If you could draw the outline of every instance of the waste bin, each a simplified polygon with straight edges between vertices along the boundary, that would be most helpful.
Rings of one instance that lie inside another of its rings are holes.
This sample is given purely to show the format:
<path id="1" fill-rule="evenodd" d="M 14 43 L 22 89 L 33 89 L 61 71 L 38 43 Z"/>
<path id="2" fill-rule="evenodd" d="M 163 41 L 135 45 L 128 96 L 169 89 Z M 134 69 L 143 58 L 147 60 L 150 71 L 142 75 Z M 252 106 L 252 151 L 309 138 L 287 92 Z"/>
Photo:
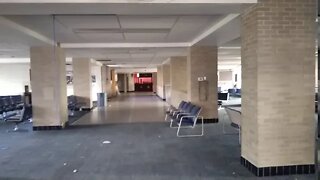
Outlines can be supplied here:
<path id="1" fill-rule="evenodd" d="M 97 106 L 100 107 L 105 107 L 107 103 L 107 97 L 106 99 L 107 95 L 106 93 L 97 93 Z"/>

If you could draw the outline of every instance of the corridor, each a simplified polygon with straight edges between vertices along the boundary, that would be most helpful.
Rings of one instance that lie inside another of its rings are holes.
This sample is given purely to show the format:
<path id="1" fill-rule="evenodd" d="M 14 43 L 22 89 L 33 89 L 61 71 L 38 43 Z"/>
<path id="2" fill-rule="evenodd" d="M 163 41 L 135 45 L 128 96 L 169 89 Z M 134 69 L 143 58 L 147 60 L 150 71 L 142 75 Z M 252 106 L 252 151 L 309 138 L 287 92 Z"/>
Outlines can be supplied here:
<path id="1" fill-rule="evenodd" d="M 168 106 L 168 104 L 162 100 L 152 93 L 129 93 L 127 94 L 122 94 L 112 99 L 107 103 L 107 107 L 96 108 L 91 112 L 85 115 L 73 124 L 71 125 L 96 125 L 100 124 L 121 123 L 158 122 L 163 122 L 164 118 L 164 113 Z"/>

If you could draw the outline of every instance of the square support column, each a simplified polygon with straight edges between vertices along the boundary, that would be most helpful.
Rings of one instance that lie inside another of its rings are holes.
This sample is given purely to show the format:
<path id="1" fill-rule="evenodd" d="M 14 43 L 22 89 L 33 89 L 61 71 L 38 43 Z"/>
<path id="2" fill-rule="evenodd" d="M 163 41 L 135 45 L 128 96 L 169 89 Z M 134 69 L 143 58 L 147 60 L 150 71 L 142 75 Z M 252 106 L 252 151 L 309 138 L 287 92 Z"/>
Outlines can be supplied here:
<path id="1" fill-rule="evenodd" d="M 315 75 L 316 6 L 316 0 L 288 0 L 284 1 L 276 0 L 260 0 L 258 4 L 247 9 L 242 16 L 242 111 L 242 128 L 241 163 L 258 176 L 314 173 L 315 169 L 315 123 L 314 119 Z"/>
<path id="2" fill-rule="evenodd" d="M 189 54 L 187 58 L 187 84 L 188 100 L 197 105 L 201 106 L 202 108 L 201 114 L 204 118 L 206 122 L 211 122 L 213 123 L 218 122 L 217 89 L 217 62 L 218 58 L 217 55 L 217 47 L 213 46 L 194 46 L 189 48 Z M 204 81 L 198 81 L 202 79 Z"/>
<path id="3" fill-rule="evenodd" d="M 74 58 L 73 61 L 73 78 L 74 94 L 79 100 L 79 102 L 84 103 L 87 108 L 92 108 L 93 105 L 91 97 L 92 85 L 91 87 L 92 82 L 91 73 L 91 59 L 87 58 Z"/>
<path id="4" fill-rule="evenodd" d="M 188 97 L 187 96 L 187 57 L 182 56 L 178 56 L 176 57 L 171 57 L 170 60 L 170 72 L 171 92 L 171 97 L 170 104 L 174 106 L 174 107 L 178 107 L 179 104 L 182 100 L 187 101 Z"/>
<path id="5" fill-rule="evenodd" d="M 157 96 L 158 96 L 163 100 L 165 100 L 164 97 L 163 80 L 163 69 L 162 65 L 161 65 L 157 67 Z"/>
<path id="6" fill-rule="evenodd" d="M 68 119 L 67 106 L 67 98 L 66 77 L 66 73 L 65 56 L 64 52 L 61 48 L 57 47 L 31 47 L 30 51 L 31 65 L 31 76 L 32 96 L 33 118 L 33 130 L 51 130 L 62 129 L 65 125 Z"/>

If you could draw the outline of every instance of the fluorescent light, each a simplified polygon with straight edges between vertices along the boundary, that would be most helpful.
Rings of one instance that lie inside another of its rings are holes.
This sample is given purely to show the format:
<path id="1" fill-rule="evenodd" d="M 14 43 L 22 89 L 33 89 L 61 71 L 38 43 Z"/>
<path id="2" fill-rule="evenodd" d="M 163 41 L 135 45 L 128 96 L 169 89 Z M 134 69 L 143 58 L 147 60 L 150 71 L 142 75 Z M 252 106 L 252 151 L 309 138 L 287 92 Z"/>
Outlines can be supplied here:
<path id="1" fill-rule="evenodd" d="M 73 32 L 76 33 L 165 33 L 165 34 L 169 33 L 171 29 L 167 28 L 150 28 L 128 29 L 110 28 L 81 28 L 77 29 L 74 29 Z"/>

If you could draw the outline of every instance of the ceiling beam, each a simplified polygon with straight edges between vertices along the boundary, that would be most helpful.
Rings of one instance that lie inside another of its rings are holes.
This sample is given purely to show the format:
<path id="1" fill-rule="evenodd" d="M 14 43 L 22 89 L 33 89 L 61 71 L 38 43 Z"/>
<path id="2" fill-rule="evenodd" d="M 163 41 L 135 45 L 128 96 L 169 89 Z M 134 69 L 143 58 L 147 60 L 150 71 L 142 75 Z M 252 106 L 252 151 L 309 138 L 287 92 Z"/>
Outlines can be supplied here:
<path id="1" fill-rule="evenodd" d="M 194 45 L 207 37 L 216 31 L 220 28 L 222 27 L 233 20 L 233 19 L 237 18 L 240 14 L 231 14 L 227 15 L 218 22 L 217 23 L 215 22 L 206 30 L 194 39 L 191 43 L 191 45 Z"/>
<path id="2" fill-rule="evenodd" d="M 194 3 L 200 4 L 198 3 L 205 4 L 233 4 L 231 3 L 237 4 L 242 3 L 240 4 L 253 3 L 257 3 L 257 0 L 213 0 L 215 1 L 209 0 L 169 0 L 171 1 L 165 0 L 0 0 L 0 3 L 128 3 L 132 4 L 136 3 L 155 4 L 160 4 L 165 3 L 165 4 L 169 3 L 190 4 L 196 4 Z"/>
<path id="3" fill-rule="evenodd" d="M 55 42 L 51 39 L 29 28 L 19 24 L 2 16 L 0 16 L 0 25 L 6 26 L 18 31 L 19 31 L 24 34 L 39 40 L 50 45 L 55 45 Z"/>

